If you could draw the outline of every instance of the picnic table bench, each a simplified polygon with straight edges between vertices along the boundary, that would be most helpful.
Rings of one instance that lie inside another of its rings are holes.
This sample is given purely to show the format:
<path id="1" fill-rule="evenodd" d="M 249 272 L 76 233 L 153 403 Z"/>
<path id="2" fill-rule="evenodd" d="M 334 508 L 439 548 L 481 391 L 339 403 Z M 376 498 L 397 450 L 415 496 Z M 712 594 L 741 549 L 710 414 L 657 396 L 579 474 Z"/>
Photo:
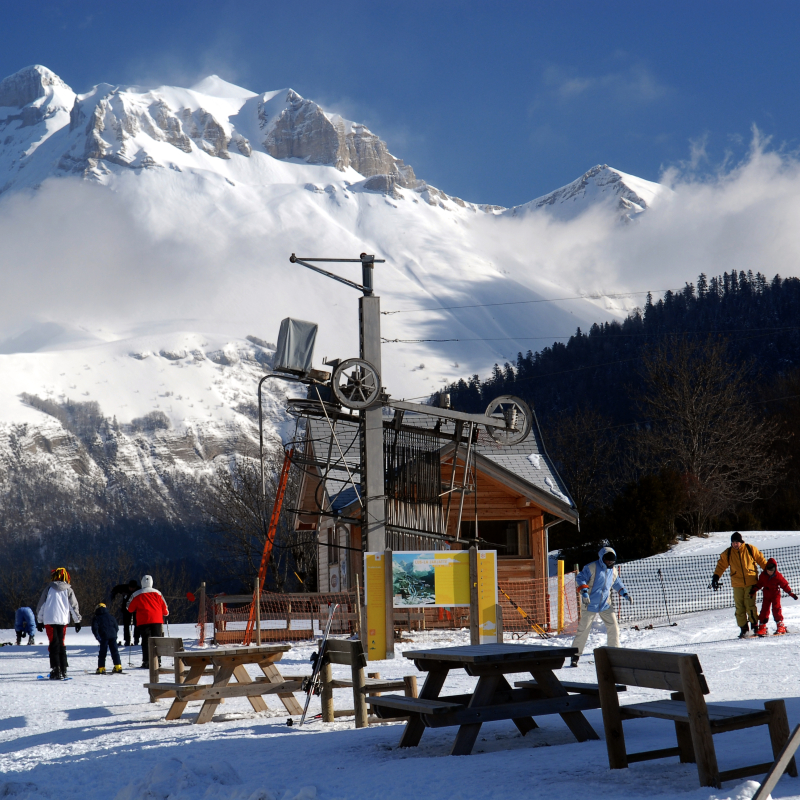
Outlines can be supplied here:
<path id="1" fill-rule="evenodd" d="M 395 695 L 368 696 L 366 701 L 371 703 L 378 717 L 384 719 L 409 717 L 400 741 L 400 747 L 417 746 L 426 727 L 455 726 L 459 728 L 451 751 L 451 755 L 466 755 L 471 752 L 483 722 L 511 719 L 523 735 L 537 727 L 534 716 L 559 713 L 578 741 L 600 739 L 581 712 L 600 707 L 599 691 L 593 692 L 590 685 L 580 684 L 580 690 L 567 688 L 553 672 L 563 666 L 565 660 L 578 652 L 576 648 L 505 644 L 453 647 L 405 652 L 404 656 L 415 661 L 416 668 L 428 674 L 418 698 Z M 463 668 L 468 675 L 479 677 L 475 692 L 441 697 L 440 694 L 450 669 Z M 534 679 L 514 689 L 507 681 L 505 674 L 529 672 Z"/>
<path id="2" fill-rule="evenodd" d="M 144 686 L 150 691 L 174 693 L 174 700 L 166 716 L 168 720 L 179 719 L 190 701 L 203 701 L 203 705 L 195 720 L 195 724 L 202 724 L 211 720 L 220 702 L 225 698 L 246 697 L 255 711 L 268 711 L 263 695 L 276 694 L 282 702 L 289 714 L 302 714 L 302 709 L 292 693 L 301 689 L 302 676 L 283 678 L 275 663 L 292 647 L 288 645 L 264 645 L 253 647 L 240 647 L 191 651 L 176 651 L 173 656 L 189 668 L 181 682 L 169 683 L 148 683 Z M 252 679 L 246 669 L 247 664 L 255 664 L 262 670 L 263 677 Z M 209 674 L 208 667 L 212 667 L 212 683 L 200 683 L 201 676 Z M 235 679 L 236 683 L 230 684 L 231 679 Z"/>
<path id="3" fill-rule="evenodd" d="M 765 701 L 763 708 L 734 707 L 726 704 L 706 703 L 704 696 L 710 692 L 697 655 L 602 647 L 594 651 L 610 769 L 628 768 L 628 763 L 677 756 L 684 763 L 696 763 L 701 786 L 721 787 L 721 782 L 768 772 L 772 766 L 770 762 L 719 771 L 713 739 L 715 734 L 763 725 L 768 726 L 773 755 L 777 758 L 789 738 L 789 727 L 784 700 Z M 677 742 L 676 747 L 633 753 L 627 753 L 622 720 L 647 717 L 668 720 L 674 722 Z M 621 706 L 615 687 L 616 682 L 633 686 L 672 691 L 670 698 Z M 797 768 L 793 756 L 786 771 L 797 778 Z"/>

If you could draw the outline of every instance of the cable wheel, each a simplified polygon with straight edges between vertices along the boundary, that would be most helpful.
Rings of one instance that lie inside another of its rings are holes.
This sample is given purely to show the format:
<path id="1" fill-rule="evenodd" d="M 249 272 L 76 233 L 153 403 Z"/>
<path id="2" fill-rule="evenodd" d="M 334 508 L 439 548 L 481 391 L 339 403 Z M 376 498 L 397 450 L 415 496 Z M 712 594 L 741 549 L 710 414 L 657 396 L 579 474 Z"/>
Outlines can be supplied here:
<path id="1" fill-rule="evenodd" d="M 331 379 L 331 385 L 334 396 L 345 407 L 356 410 L 363 410 L 369 408 L 379 400 L 381 389 L 380 376 L 376 368 L 367 361 L 359 358 L 352 358 L 344 361 L 335 369 Z"/>
<path id="2" fill-rule="evenodd" d="M 505 421 L 505 429 L 491 426 L 485 426 L 489 436 L 497 443 L 508 446 L 524 441 L 530 433 L 533 423 L 533 414 L 527 403 L 515 396 L 505 395 L 497 398 L 490 403 L 486 410 L 486 416 Z"/>

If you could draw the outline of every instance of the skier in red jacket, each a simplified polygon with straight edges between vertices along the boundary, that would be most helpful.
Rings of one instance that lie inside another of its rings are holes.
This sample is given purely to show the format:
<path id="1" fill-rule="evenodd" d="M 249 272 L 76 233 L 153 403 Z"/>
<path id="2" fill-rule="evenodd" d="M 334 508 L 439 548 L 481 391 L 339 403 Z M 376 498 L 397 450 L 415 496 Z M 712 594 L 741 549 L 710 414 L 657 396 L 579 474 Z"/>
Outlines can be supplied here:
<path id="1" fill-rule="evenodd" d="M 754 597 L 758 590 L 763 590 L 763 597 L 757 636 L 761 637 L 767 635 L 767 625 L 771 606 L 773 617 L 777 625 L 776 636 L 787 632 L 784 624 L 781 605 L 781 589 L 796 600 L 798 596 L 792 592 L 790 586 L 782 574 L 778 571 L 775 559 L 771 558 L 767 560 L 765 570 L 760 574 L 757 584 L 750 588 L 750 594 Z"/>
<path id="2" fill-rule="evenodd" d="M 169 611 L 162 595 L 159 591 L 153 588 L 153 578 L 149 575 L 144 575 L 141 580 L 142 588 L 133 594 L 127 606 L 128 611 L 136 614 L 136 622 L 141 635 L 142 655 L 143 659 L 141 667 L 146 669 L 149 665 L 149 640 L 151 636 L 159 637 L 163 635 L 162 625 L 165 617 L 169 615 Z"/>

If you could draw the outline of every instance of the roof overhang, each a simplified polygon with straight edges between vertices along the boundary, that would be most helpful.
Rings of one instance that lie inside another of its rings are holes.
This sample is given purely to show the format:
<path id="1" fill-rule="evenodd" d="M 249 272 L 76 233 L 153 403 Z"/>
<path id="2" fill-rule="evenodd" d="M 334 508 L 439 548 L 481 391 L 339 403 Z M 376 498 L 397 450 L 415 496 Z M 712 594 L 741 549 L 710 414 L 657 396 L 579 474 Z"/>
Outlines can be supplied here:
<path id="1" fill-rule="evenodd" d="M 488 476 L 504 484 L 520 495 L 553 515 L 577 525 L 579 521 L 579 515 L 575 509 L 547 492 L 523 479 L 514 473 L 473 450 L 472 456 L 475 458 L 478 469 Z M 452 455 L 454 444 L 448 444 L 440 451 L 443 458 Z M 459 456 L 459 461 L 464 462 L 463 456 Z"/>

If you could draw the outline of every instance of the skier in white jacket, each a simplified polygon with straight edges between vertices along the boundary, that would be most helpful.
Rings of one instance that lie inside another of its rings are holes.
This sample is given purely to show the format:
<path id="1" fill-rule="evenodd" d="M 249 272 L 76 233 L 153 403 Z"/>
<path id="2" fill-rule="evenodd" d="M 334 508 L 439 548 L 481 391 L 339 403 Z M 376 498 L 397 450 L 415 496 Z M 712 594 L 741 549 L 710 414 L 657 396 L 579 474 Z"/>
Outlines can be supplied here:
<path id="1" fill-rule="evenodd" d="M 71 616 L 77 633 L 80 629 L 81 618 L 77 599 L 70 583 L 70 576 L 65 568 L 60 567 L 51 571 L 51 581 L 44 589 L 38 603 L 36 614 L 38 631 L 46 630 L 50 643 L 49 648 L 51 672 L 49 676 L 51 680 L 66 680 L 68 664 L 65 643 L 65 632 Z"/>

